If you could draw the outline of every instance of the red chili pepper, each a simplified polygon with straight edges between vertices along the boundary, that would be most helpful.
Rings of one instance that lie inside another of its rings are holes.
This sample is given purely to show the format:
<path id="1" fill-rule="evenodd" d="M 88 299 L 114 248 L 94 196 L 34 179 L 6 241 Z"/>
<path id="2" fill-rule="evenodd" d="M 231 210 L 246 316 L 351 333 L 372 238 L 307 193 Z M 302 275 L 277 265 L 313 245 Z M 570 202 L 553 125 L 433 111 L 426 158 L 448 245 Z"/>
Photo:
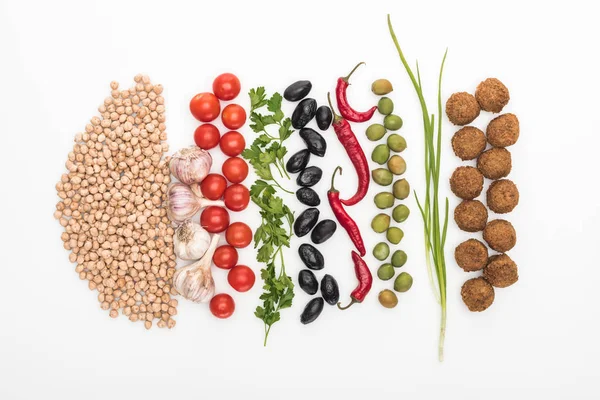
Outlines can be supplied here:
<path id="1" fill-rule="evenodd" d="M 361 303 L 369 292 L 372 286 L 373 278 L 369 268 L 364 260 L 354 251 L 352 251 L 352 258 L 355 265 L 355 274 L 359 282 L 358 286 L 354 290 L 350 295 L 352 300 L 348 305 L 344 307 L 340 306 L 341 303 L 338 303 L 338 309 L 344 310 L 356 303 Z"/>
<path id="2" fill-rule="evenodd" d="M 347 232 L 350 238 L 359 252 L 361 256 L 365 256 L 366 252 L 365 246 L 359 229 L 356 223 L 346 211 L 340 201 L 339 195 L 339 191 L 334 188 L 334 179 L 338 169 L 342 174 L 342 169 L 339 165 L 334 171 L 331 180 L 331 186 L 327 194 L 330 206 L 337 220 L 344 228 Z"/>
<path id="3" fill-rule="evenodd" d="M 353 164 L 358 176 L 358 187 L 356 193 L 350 198 L 346 200 L 340 200 L 343 205 L 350 206 L 356 204 L 366 196 L 370 182 L 371 177 L 368 162 L 364 152 L 350 126 L 348 121 L 336 114 L 331 102 L 329 92 L 328 99 L 334 118 L 333 124 L 334 130 L 340 142 L 344 147 L 350 159 Z"/>
<path id="4" fill-rule="evenodd" d="M 363 112 L 356 111 L 349 105 L 346 92 L 349 85 L 349 78 L 358 67 L 365 63 L 360 61 L 347 76 L 338 78 L 336 89 L 336 96 L 340 113 L 347 120 L 354 122 L 364 122 L 371 119 L 378 107 L 374 106 L 367 111 Z"/>

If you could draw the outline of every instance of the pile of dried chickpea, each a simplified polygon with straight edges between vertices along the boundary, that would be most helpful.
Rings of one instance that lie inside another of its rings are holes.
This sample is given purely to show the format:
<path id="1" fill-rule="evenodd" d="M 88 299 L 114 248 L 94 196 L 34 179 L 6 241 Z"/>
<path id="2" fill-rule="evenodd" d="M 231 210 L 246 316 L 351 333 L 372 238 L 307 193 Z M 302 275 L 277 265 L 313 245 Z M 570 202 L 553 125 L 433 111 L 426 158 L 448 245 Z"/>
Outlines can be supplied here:
<path id="1" fill-rule="evenodd" d="M 155 318 L 159 327 L 174 328 L 178 301 L 171 296 L 178 294 L 171 286 L 171 278 L 175 272 L 176 260 L 173 250 L 173 229 L 163 207 L 170 178 L 169 158 L 162 155 L 168 150 L 165 122 L 165 110 L 162 85 L 152 85 L 148 76 L 136 75 L 133 88 L 120 90 L 117 82 L 111 82 L 111 94 L 98 109 L 100 115 L 92 117 L 84 132 L 76 134 L 73 149 L 69 154 L 65 165 L 68 172 L 62 175 L 56 187 L 60 200 L 56 205 L 55 217 L 65 229 L 61 236 L 65 249 L 70 251 L 69 260 L 77 265 L 75 269 L 81 279 L 89 281 L 89 289 L 98 291 L 98 299 L 103 310 L 108 310 L 111 317 L 116 318 L 120 312 L 132 321 L 143 321 L 146 328 L 150 328 Z"/>

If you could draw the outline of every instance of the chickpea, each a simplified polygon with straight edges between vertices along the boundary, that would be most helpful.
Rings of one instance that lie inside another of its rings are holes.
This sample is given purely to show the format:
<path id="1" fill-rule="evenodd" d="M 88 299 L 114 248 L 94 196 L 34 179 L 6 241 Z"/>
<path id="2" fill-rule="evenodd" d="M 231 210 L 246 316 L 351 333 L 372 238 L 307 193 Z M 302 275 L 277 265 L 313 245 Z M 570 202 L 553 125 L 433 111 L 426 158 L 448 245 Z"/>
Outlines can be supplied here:
<path id="1" fill-rule="evenodd" d="M 110 318 L 116 318 L 121 313 L 133 322 L 143 321 L 146 329 L 150 329 L 156 319 L 158 328 L 173 328 L 176 322 L 171 317 L 177 314 L 177 300 L 171 298 L 170 294 L 177 295 L 170 282 L 175 271 L 175 256 L 173 252 L 173 230 L 162 206 L 170 180 L 169 157 L 164 155 L 168 150 L 162 85 L 152 85 L 149 76 L 139 74 L 134 77 L 135 84 L 132 88 L 121 90 L 117 81 L 110 82 L 110 94 L 98 108 L 98 115 L 91 118 L 83 131 L 75 134 L 73 150 L 68 153 L 65 165 L 66 171 L 55 186 L 59 200 L 53 215 L 64 229 L 61 238 L 65 250 L 70 250 L 69 261 L 76 264 L 75 269 L 81 280 L 88 280 L 88 289 L 97 291 L 100 308 L 109 311 Z"/>

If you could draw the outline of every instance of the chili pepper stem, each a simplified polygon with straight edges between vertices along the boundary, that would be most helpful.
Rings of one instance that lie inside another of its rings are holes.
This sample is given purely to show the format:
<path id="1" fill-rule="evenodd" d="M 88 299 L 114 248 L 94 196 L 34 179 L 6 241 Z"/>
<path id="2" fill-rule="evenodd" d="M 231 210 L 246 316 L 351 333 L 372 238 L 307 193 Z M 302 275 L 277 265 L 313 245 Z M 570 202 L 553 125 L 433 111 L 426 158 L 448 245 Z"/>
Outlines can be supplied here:
<path id="1" fill-rule="evenodd" d="M 357 299 L 352 298 L 351 302 L 346 306 L 341 306 L 341 302 L 337 303 L 337 307 L 341 310 L 345 310 L 349 308 L 358 301 L 355 300 Z"/>
<path id="2" fill-rule="evenodd" d="M 336 123 L 342 120 L 342 117 L 336 113 L 331 101 L 330 96 L 330 92 L 328 92 L 327 96 L 329 105 L 333 114 L 334 118 L 334 121 L 332 122 Z"/>
<path id="3" fill-rule="evenodd" d="M 336 174 L 339 169 L 340 173 L 341 176 L 342 172 L 342 168 L 341 166 L 337 166 L 334 171 L 332 175 L 331 181 L 330 192 L 337 192 L 337 191 L 334 186 L 334 181 Z"/>
<path id="4" fill-rule="evenodd" d="M 348 81 L 350 77 L 356 70 L 361 65 L 365 64 L 365 62 L 359 62 L 350 72 L 348 75 L 342 78 L 347 84 L 348 82 Z"/>

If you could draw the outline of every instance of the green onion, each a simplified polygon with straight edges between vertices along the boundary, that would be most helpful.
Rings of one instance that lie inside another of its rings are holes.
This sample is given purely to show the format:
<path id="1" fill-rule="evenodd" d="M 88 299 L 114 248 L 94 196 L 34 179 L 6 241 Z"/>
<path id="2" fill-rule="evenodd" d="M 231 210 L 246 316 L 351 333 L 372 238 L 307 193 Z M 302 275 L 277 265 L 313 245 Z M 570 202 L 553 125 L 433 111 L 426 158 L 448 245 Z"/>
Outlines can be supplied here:
<path id="1" fill-rule="evenodd" d="M 436 128 L 435 114 L 430 115 L 424 98 L 418 62 L 416 66 L 417 77 L 413 72 L 407 62 L 398 42 L 391 23 L 389 13 L 387 17 L 390 34 L 403 64 L 413 84 L 421 106 L 423 119 L 425 146 L 425 165 L 426 187 L 424 201 L 420 202 L 415 190 L 415 196 L 424 224 L 424 231 L 427 266 L 430 282 L 441 308 L 441 318 L 439 340 L 439 360 L 443 361 L 444 342 L 447 316 L 446 307 L 446 270 L 444 250 L 447 230 L 449 204 L 447 197 L 445 201 L 444 221 L 442 226 L 440 219 L 439 192 L 439 184 L 441 153 L 442 121 L 442 111 L 441 88 L 443 71 L 447 50 L 444 55 L 440 69 L 438 83 L 437 114 L 437 136 L 435 132 Z M 437 283 L 433 279 L 431 260 L 433 262 Z"/>

